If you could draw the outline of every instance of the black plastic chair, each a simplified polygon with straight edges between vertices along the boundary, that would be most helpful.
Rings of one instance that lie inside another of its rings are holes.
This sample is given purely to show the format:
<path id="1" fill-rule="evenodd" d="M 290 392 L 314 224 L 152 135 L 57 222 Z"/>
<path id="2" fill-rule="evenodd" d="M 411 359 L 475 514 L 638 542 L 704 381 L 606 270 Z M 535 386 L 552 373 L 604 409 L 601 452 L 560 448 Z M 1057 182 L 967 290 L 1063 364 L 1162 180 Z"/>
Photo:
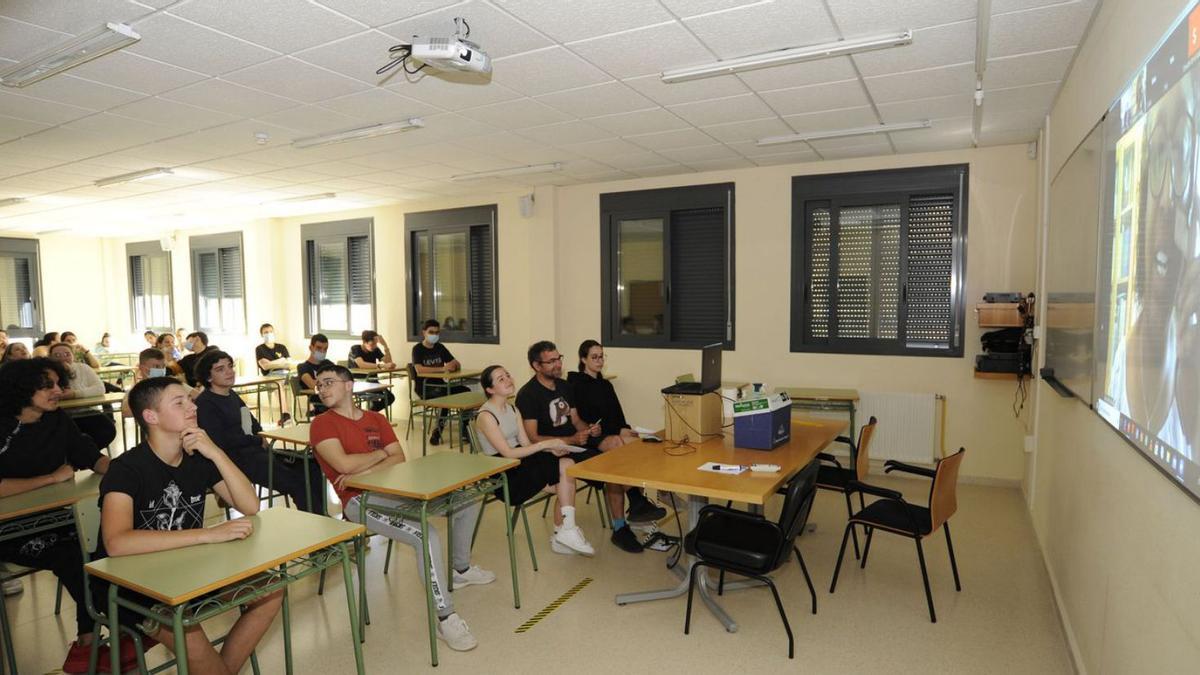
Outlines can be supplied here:
<path id="1" fill-rule="evenodd" d="M 690 570 L 688 599 L 684 633 L 689 634 L 693 594 L 697 573 L 705 566 L 721 571 L 718 593 L 723 592 L 723 578 L 726 571 L 763 582 L 770 588 L 788 636 L 790 658 L 794 658 L 794 643 L 792 631 L 775 584 L 767 575 L 783 566 L 794 553 L 807 583 L 812 600 L 812 614 L 817 610 L 815 589 L 795 540 L 805 527 L 814 500 L 819 463 L 814 460 L 790 480 L 778 523 L 767 520 L 764 516 L 717 505 L 708 505 L 701 510 L 696 527 L 684 538 L 685 551 L 696 558 Z"/>
<path id="2" fill-rule="evenodd" d="M 885 463 L 885 472 L 900 471 L 932 478 L 928 507 L 909 504 L 900 492 L 852 480 L 847 487 L 848 491 L 863 493 L 881 498 L 851 516 L 845 531 L 829 593 L 834 593 L 846 545 L 846 541 L 855 525 L 863 526 L 867 537 L 859 567 L 865 569 L 874 532 L 878 529 L 911 538 L 915 541 L 931 622 L 937 622 L 921 540 L 933 534 L 940 527 L 944 530 L 956 591 L 962 591 L 948 521 L 957 509 L 956 488 L 959 469 L 966 449 L 961 448 L 958 452 L 939 461 L 934 469 L 911 465 L 892 460 Z"/>

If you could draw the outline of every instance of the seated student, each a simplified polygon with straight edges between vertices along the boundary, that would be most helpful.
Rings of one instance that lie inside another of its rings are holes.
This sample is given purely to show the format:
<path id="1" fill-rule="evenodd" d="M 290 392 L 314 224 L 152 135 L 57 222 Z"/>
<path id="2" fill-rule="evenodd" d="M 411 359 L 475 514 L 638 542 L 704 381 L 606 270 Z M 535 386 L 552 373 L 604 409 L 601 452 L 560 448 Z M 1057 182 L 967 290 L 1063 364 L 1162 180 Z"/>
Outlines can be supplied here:
<path id="1" fill-rule="evenodd" d="M 0 363 L 6 363 L 10 361 L 28 359 L 32 357 L 29 349 L 23 342 L 10 342 L 5 348 L 3 355 L 0 359 Z"/>
<path id="2" fill-rule="evenodd" d="M 92 351 L 95 355 L 99 356 L 103 355 L 108 356 L 111 352 L 111 337 L 109 333 L 105 332 L 102 336 L 101 340 L 95 345 Z"/>
<path id="3" fill-rule="evenodd" d="M 240 397 L 230 389 L 237 378 L 232 356 L 220 350 L 209 350 L 199 360 L 195 369 L 197 380 L 205 389 L 195 400 L 197 423 L 254 484 L 268 486 L 268 463 L 272 457 L 265 447 L 267 440 L 256 435 L 263 429 Z M 324 513 L 324 485 L 319 467 L 309 462 L 311 497 L 305 493 L 304 464 L 276 458 L 274 468 L 274 487 L 291 498 L 300 510 L 316 513 Z"/>
<path id="4" fill-rule="evenodd" d="M 597 445 L 603 451 L 634 442 L 638 438 L 627 423 L 620 403 L 611 382 L 604 378 L 602 372 L 605 361 L 603 347 L 596 340 L 585 340 L 579 347 L 578 372 L 569 373 L 567 380 L 572 387 L 580 418 L 587 424 L 595 423 L 600 425 L 601 431 Z M 646 522 L 658 520 L 666 515 L 666 511 L 646 498 L 641 488 L 631 487 L 625 492 L 629 499 L 629 510 L 626 518 L 631 522 Z"/>
<path id="5" fill-rule="evenodd" d="M 360 409 L 353 404 L 353 377 L 347 368 L 327 363 L 317 370 L 316 389 L 328 411 L 314 418 L 309 436 L 322 468 L 341 500 L 345 517 L 352 522 L 361 522 L 360 492 L 343 485 L 347 477 L 405 461 L 403 450 L 390 423 L 379 413 Z M 456 651 L 472 650 L 477 644 L 466 623 L 454 610 L 452 600 L 439 576 L 446 570 L 438 530 L 430 528 L 427 544 L 431 563 L 433 597 L 438 616 L 437 635 Z M 494 574 L 469 563 L 474 524 L 481 507 L 477 501 L 454 512 L 452 519 L 453 539 L 451 546 L 453 585 L 456 591 L 469 585 L 491 583 L 496 579 Z M 418 556 L 422 556 L 420 528 L 418 522 L 384 516 L 368 508 L 365 522 L 368 530 L 412 547 Z M 416 569 L 425 584 L 423 565 L 418 562 Z M 385 500 L 402 498 L 377 495 L 373 499 Z"/>
<path id="6" fill-rule="evenodd" d="M 101 523 L 100 539 L 95 558 L 132 555 L 242 539 L 252 535 L 252 522 L 242 518 L 204 527 L 206 493 L 210 490 L 242 514 L 255 515 L 260 506 L 253 486 L 232 461 L 196 423 L 196 408 L 188 396 L 188 390 L 173 378 L 158 377 L 142 380 L 130 392 L 130 406 L 147 439 L 112 462 L 100 486 Z M 185 635 L 188 667 L 195 673 L 238 673 L 282 606 L 283 590 L 244 605 L 218 653 L 199 624 L 186 629 Z M 173 631 L 124 608 L 117 617 L 122 625 L 142 631 L 174 651 Z M 105 607 L 107 600 L 107 583 L 93 583 L 94 598 Z M 122 596 L 150 607 L 155 600 L 121 589 Z"/>
<path id="7" fill-rule="evenodd" d="M 53 344 L 59 342 L 59 332 L 49 332 L 33 344 L 32 355 L 35 357 L 47 357 L 49 352 L 49 347 Z"/>
<path id="8" fill-rule="evenodd" d="M 316 372 L 322 365 L 332 362 L 327 359 L 329 343 L 328 339 L 324 334 L 316 333 L 310 339 L 308 358 L 297 365 L 297 377 L 300 381 L 303 389 L 316 390 Z M 309 395 L 309 417 L 326 411 L 325 406 L 321 404 L 319 396 Z"/>
<path id="9" fill-rule="evenodd" d="M 8 333 L 5 329 L 0 329 L 0 353 L 7 348 L 9 339 Z"/>
<path id="10" fill-rule="evenodd" d="M 361 344 L 352 346 L 349 352 L 349 359 L 352 368 L 369 369 L 391 369 L 396 367 L 390 351 L 390 347 L 382 335 L 372 330 L 364 330 L 361 335 Z M 387 409 L 395 400 L 395 395 L 388 389 L 371 403 L 371 409 L 378 412 Z M 369 375 L 368 380 L 376 379 Z"/>
<path id="11" fill-rule="evenodd" d="M 177 362 L 188 385 L 194 388 L 198 387 L 198 383 L 195 377 L 194 370 L 197 362 L 204 352 L 217 349 L 217 347 L 209 344 L 207 335 L 203 332 L 197 331 L 187 335 L 184 347 L 190 353 L 180 358 Z"/>
<path id="12" fill-rule="evenodd" d="M 428 380 L 419 376 L 430 372 L 457 371 L 461 369 L 461 365 L 453 356 L 445 345 L 439 342 L 441 327 L 436 319 L 428 319 L 422 325 L 422 341 L 414 345 L 412 351 L 412 363 L 418 376 L 414 381 L 414 391 L 422 398 L 436 398 L 455 393 L 461 393 L 470 391 L 468 387 L 461 385 L 447 386 L 445 382 L 437 380 Z M 449 411 L 443 408 L 440 412 L 436 426 L 430 436 L 429 443 L 434 446 L 439 444 Z"/>
<path id="13" fill-rule="evenodd" d="M 482 451 L 487 454 L 519 459 L 521 464 L 506 472 L 511 503 L 518 506 L 543 490 L 556 492 L 558 507 L 555 511 L 555 531 L 551 538 L 551 549 L 558 553 L 592 555 L 595 551 L 575 522 L 575 479 L 567 475 L 567 469 L 575 463 L 562 437 L 551 438 L 535 443 L 530 442 L 520 415 L 507 399 L 515 393 L 516 388 L 509 373 L 500 365 L 492 365 L 482 370 L 481 381 L 484 392 L 489 398 L 480 409 L 476 421 Z M 503 491 L 497 490 L 497 499 L 503 499 Z"/>
<path id="14" fill-rule="evenodd" d="M 144 339 L 149 347 L 156 347 L 157 335 L 154 331 L 150 330 L 146 330 L 143 334 Z"/>
<path id="15" fill-rule="evenodd" d="M 571 387 L 562 378 L 562 357 L 553 342 L 539 341 L 529 348 L 527 358 L 535 374 L 518 392 L 515 405 L 521 414 L 526 433 L 531 442 L 540 442 L 552 438 L 562 438 L 570 444 L 586 448 L 586 452 L 573 454 L 574 459 L 581 462 L 599 453 L 601 427 L 597 424 L 587 425 L 580 419 Z M 606 483 L 605 489 L 613 526 L 612 542 L 626 552 L 639 553 L 644 549 L 624 519 L 624 487 Z"/>
<path id="16" fill-rule="evenodd" d="M 74 353 L 70 345 L 59 342 L 50 348 L 50 358 L 62 364 L 68 373 L 68 380 L 62 383 L 64 387 L 60 399 L 84 398 L 101 396 L 107 391 L 95 371 L 86 364 L 74 362 Z M 80 415 L 74 418 L 76 426 L 94 441 L 97 447 L 104 449 L 116 438 L 116 427 L 108 413 Z"/>
<path id="17" fill-rule="evenodd" d="M 185 355 L 185 350 L 182 348 L 186 341 L 187 330 L 180 326 L 175 332 L 176 338 L 175 342 L 176 346 L 173 356 L 177 361 Z"/>
<path id="18" fill-rule="evenodd" d="M 109 468 L 109 458 L 103 456 L 93 441 L 80 432 L 70 417 L 58 407 L 69 373 L 61 363 L 43 358 L 10 362 L 0 368 L 0 497 L 8 497 L 74 479 L 74 471 L 90 469 L 103 475 Z M 63 673 L 86 673 L 94 625 L 86 610 L 83 579 L 83 561 L 74 525 L 65 525 L 54 529 L 24 536 L 0 543 L 0 561 L 53 572 L 76 602 L 77 639 L 69 647 Z M 130 643 L 121 645 L 130 658 L 122 663 L 126 668 L 136 666 Z M 107 649 L 103 649 L 101 658 L 108 659 Z"/>
<path id="19" fill-rule="evenodd" d="M 74 353 L 75 361 L 79 363 L 85 364 L 94 369 L 101 365 L 96 357 L 83 345 L 78 340 L 77 336 L 72 332 L 68 331 L 64 331 L 61 335 L 60 341 L 70 346 Z"/>
<path id="20" fill-rule="evenodd" d="M 177 361 L 174 355 L 177 351 L 174 335 L 167 332 L 157 336 L 155 343 L 155 348 L 159 350 L 163 355 L 165 366 L 169 375 L 179 376 L 184 374 L 183 368 Z"/>
<path id="21" fill-rule="evenodd" d="M 291 364 L 289 351 L 286 346 L 275 342 L 275 336 L 274 327 L 268 323 L 263 323 L 259 332 L 264 342 L 255 348 L 255 358 L 261 374 L 268 375 L 273 373 L 282 374 L 289 374 Z"/>
<path id="22" fill-rule="evenodd" d="M 147 378 L 166 377 L 167 373 L 165 357 L 161 350 L 151 347 L 140 352 L 138 364 L 134 372 L 134 385 Z M 122 404 L 122 417 L 132 417 L 132 411 L 129 405 L 129 397 L 127 393 Z"/>

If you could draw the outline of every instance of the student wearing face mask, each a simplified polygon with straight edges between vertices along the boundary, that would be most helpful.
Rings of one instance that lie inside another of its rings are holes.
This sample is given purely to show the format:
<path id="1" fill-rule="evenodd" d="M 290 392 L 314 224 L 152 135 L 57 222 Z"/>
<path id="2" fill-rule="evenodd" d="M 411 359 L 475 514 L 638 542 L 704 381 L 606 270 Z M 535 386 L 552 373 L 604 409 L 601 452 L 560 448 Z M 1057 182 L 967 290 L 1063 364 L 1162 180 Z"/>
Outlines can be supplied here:
<path id="1" fill-rule="evenodd" d="M 328 339 L 324 334 L 316 333 L 310 339 L 308 358 L 297 365 L 297 376 L 302 384 L 302 388 L 316 391 L 316 371 L 323 365 L 330 362 L 327 358 L 329 343 Z M 326 411 L 325 406 L 321 404 L 319 396 L 309 395 L 309 417 Z"/>
<path id="2" fill-rule="evenodd" d="M 165 356 L 161 350 L 152 346 L 139 353 L 139 361 L 133 375 L 133 385 L 145 379 L 159 377 L 163 377 L 168 375 Z M 122 404 L 122 415 L 127 418 L 132 416 L 128 394 Z"/>
<path id="3" fill-rule="evenodd" d="M 178 360 L 178 364 L 188 384 L 194 388 L 198 387 L 194 370 L 197 362 L 204 352 L 217 349 L 217 347 L 208 343 L 208 336 L 203 332 L 197 331 L 187 335 L 184 346 L 190 353 Z"/>
<path id="4" fill-rule="evenodd" d="M 255 348 L 255 356 L 257 364 L 262 375 L 278 374 L 285 375 L 289 372 L 291 364 L 289 351 L 286 346 L 275 341 L 275 329 L 270 323 L 264 323 L 260 328 L 260 335 L 264 342 Z"/>
<path id="5" fill-rule="evenodd" d="M 453 356 L 445 345 L 440 342 L 441 324 L 435 319 L 428 319 L 422 325 L 422 341 L 414 345 L 412 351 L 412 363 L 418 376 L 414 381 L 415 390 L 421 398 L 433 398 L 471 391 L 467 387 L 460 385 L 449 386 L 442 380 L 421 378 L 420 375 L 432 373 L 453 372 L 461 369 L 461 365 Z M 449 410 L 442 409 L 435 428 L 430 436 L 429 443 L 433 445 L 439 445 Z"/>

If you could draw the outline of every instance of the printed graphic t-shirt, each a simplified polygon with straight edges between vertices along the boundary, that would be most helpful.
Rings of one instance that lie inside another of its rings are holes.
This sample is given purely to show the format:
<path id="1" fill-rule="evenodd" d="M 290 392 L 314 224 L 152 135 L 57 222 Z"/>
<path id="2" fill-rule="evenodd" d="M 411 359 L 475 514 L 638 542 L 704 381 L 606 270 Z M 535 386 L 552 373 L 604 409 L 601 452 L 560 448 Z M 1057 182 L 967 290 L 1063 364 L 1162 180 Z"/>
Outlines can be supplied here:
<path id="1" fill-rule="evenodd" d="M 516 406 L 525 420 L 537 420 L 537 435 L 560 437 L 574 435 L 576 431 L 570 417 L 570 409 L 575 407 L 575 400 L 571 388 L 566 381 L 559 379 L 555 380 L 555 390 L 550 390 L 537 381 L 536 376 L 522 386 L 517 395 Z"/>
<path id="2" fill-rule="evenodd" d="M 339 440 L 346 454 L 364 454 L 379 450 L 397 441 L 394 430 L 384 415 L 368 410 L 363 410 L 363 416 L 357 420 L 344 417 L 332 409 L 313 418 L 310 430 L 310 442 L 314 448 L 323 441 L 331 439 Z M 330 483 L 334 485 L 339 498 L 344 505 L 347 501 L 360 494 L 359 490 L 337 486 L 338 472 L 332 467 L 317 452 L 317 458 L 321 468 Z"/>

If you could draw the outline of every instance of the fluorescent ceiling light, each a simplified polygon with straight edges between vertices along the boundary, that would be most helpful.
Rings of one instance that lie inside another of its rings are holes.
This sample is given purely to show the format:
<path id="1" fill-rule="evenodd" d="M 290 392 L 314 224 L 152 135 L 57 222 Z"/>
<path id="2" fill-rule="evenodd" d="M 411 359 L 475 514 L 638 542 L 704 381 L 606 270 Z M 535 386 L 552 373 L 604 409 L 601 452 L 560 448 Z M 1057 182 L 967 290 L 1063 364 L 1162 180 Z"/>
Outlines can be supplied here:
<path id="1" fill-rule="evenodd" d="M 562 170 L 562 162 L 553 162 L 544 164 L 523 166 L 490 171 L 485 171 L 451 176 L 449 180 L 459 182 L 488 178 L 540 173 L 556 172 Z"/>
<path id="2" fill-rule="evenodd" d="M 766 146 L 798 142 L 858 136 L 930 128 L 933 124 L 928 120 L 921 120 L 912 122 L 872 125 L 847 129 L 768 137 L 757 140 L 756 146 Z"/>
<path id="3" fill-rule="evenodd" d="M 425 127 L 423 118 L 415 117 L 405 120 L 378 124 L 317 136 L 303 138 L 295 140 L 291 144 L 294 148 L 303 149 L 324 145 L 381 136 Z"/>
<path id="4" fill-rule="evenodd" d="M 94 182 L 95 187 L 104 187 L 119 184 L 155 178 L 164 176 L 173 175 L 173 170 L 165 167 L 156 167 L 150 169 L 104 178 Z"/>
<path id="5" fill-rule="evenodd" d="M 113 51 L 123 48 L 140 40 L 140 36 L 127 25 L 118 23 L 108 23 L 101 27 L 83 34 L 65 43 L 50 48 L 0 73 L 0 84 L 11 87 L 24 87 Z"/>
<path id="6" fill-rule="evenodd" d="M 713 63 L 664 71 L 661 75 L 661 81 L 669 84 L 759 69 L 822 59 L 906 45 L 912 42 L 912 30 L 897 33 L 849 39 L 827 43 L 786 49 L 719 61 Z"/>
<path id="7" fill-rule="evenodd" d="M 25 198 L 15 197 L 10 198 L 0 199 L 0 208 L 17 205 L 24 203 L 27 201 Z"/>
<path id="8" fill-rule="evenodd" d="M 337 197 L 337 193 L 328 192 L 324 193 L 305 195 L 282 199 L 271 202 L 268 204 L 288 204 L 322 200 L 329 199 L 333 199 Z"/>

